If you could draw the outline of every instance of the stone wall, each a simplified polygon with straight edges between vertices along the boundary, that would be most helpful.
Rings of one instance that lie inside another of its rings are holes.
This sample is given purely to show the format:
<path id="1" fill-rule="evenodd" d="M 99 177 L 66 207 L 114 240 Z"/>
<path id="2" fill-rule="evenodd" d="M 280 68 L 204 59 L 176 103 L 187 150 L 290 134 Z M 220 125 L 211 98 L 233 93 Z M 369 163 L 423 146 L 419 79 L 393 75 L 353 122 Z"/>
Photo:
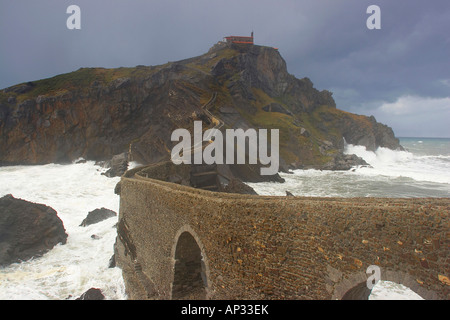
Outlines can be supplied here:
<path id="1" fill-rule="evenodd" d="M 171 299 L 174 278 L 176 247 L 181 234 L 187 232 L 195 239 L 202 255 L 202 274 L 207 298 L 214 299 L 341 299 L 349 290 L 367 281 L 366 269 L 371 265 L 379 265 L 382 278 L 406 285 L 426 299 L 450 299 L 449 272 L 450 268 L 449 249 L 449 217 L 450 199 L 311 198 L 255 196 L 210 192 L 172 183 L 135 176 L 136 169 L 122 177 L 119 221 L 126 224 L 126 237 L 119 235 L 116 247 L 116 259 L 122 269 L 129 299 Z M 151 285 L 141 283 L 142 274 L 151 281 Z M 134 249 L 134 255 L 127 251 L 129 241 Z M 137 263 L 140 272 L 135 271 Z"/>

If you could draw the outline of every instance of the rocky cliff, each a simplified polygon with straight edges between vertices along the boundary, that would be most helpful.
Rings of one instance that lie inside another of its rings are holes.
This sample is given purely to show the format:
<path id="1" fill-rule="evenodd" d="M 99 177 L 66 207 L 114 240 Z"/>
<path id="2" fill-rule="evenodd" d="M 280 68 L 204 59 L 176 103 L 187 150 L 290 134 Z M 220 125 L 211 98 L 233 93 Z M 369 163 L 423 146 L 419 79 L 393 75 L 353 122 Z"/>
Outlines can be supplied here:
<path id="1" fill-rule="evenodd" d="M 206 127 L 210 119 L 201 107 L 216 91 L 217 97 L 210 111 L 225 124 L 224 128 L 272 128 L 280 130 L 280 155 L 283 168 L 309 167 L 335 169 L 333 165 L 342 154 L 345 139 L 348 143 L 364 145 L 372 151 L 379 146 L 395 149 L 401 148 L 391 129 L 379 123 L 372 117 L 361 116 L 342 111 L 337 108 L 330 92 L 316 90 L 308 78 L 299 79 L 288 73 L 285 61 L 276 49 L 262 46 L 229 46 L 223 43 L 218 43 L 202 56 L 158 66 L 138 66 L 134 68 L 105 69 L 101 68 L 83 68 L 71 73 L 59 75 L 52 78 L 20 84 L 0 91 L 0 164 L 39 164 L 53 162 L 69 162 L 81 157 L 91 160 L 104 160 L 123 152 L 130 152 L 132 159 L 142 163 L 149 163 L 169 158 L 174 143 L 170 141 L 172 131 L 178 128 L 192 129 L 194 120 L 202 120 Z"/>

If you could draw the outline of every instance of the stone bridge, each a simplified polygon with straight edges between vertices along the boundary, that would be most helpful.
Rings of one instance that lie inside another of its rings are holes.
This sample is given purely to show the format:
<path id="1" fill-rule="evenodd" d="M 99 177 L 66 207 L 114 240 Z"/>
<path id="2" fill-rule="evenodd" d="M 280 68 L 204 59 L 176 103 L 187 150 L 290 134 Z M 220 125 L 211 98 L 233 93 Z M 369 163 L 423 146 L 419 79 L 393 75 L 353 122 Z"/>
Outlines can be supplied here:
<path id="1" fill-rule="evenodd" d="M 261 196 L 207 191 L 190 187 L 184 177 L 188 177 L 192 169 L 184 165 L 176 166 L 168 162 L 130 170 L 122 178 L 120 184 L 120 208 L 117 240 L 115 250 L 117 264 L 122 270 L 129 299 L 366 299 L 370 293 L 366 283 L 369 276 L 366 272 L 369 266 L 375 265 L 380 268 L 382 280 L 390 280 L 408 287 L 426 299 L 450 299 L 449 213 L 450 199 L 317 198 Z"/>

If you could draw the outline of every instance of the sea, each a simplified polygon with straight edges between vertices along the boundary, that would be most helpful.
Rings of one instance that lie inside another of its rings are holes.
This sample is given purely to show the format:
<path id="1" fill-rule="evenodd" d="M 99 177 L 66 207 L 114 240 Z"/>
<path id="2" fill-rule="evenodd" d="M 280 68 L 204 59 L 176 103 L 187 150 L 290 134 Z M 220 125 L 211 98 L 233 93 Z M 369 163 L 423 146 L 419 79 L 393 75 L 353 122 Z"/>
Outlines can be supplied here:
<path id="1" fill-rule="evenodd" d="M 63 223 L 68 236 L 66 245 L 59 244 L 41 257 L 0 268 L 0 300 L 72 300 L 79 297 L 90 288 L 100 288 L 107 300 L 127 300 L 121 271 L 118 267 L 109 268 L 109 261 L 113 254 L 113 248 L 117 233 L 116 226 L 118 219 L 114 217 L 86 227 L 79 226 L 90 211 L 103 207 L 119 212 L 119 196 L 114 193 L 114 189 L 120 178 L 109 178 L 102 174 L 107 170 L 91 161 L 64 165 L 52 164 L 33 166 L 12 166 L 0 167 L 0 197 L 10 193 L 16 198 L 47 205 L 55 209 Z M 280 173 L 286 183 L 248 183 L 258 194 L 284 196 L 287 190 L 297 196 L 344 197 L 450 197 L 450 139 L 442 138 L 399 138 L 404 151 L 395 151 L 379 147 L 375 152 L 366 150 L 363 146 L 347 145 L 344 152 L 362 157 L 370 166 L 353 168 L 346 171 L 296 170 L 289 173 Z M 404 285 L 386 281 L 379 281 L 372 290 L 369 300 L 418 300 L 423 299 Z M 131 162 L 131 168 L 139 164 Z"/>

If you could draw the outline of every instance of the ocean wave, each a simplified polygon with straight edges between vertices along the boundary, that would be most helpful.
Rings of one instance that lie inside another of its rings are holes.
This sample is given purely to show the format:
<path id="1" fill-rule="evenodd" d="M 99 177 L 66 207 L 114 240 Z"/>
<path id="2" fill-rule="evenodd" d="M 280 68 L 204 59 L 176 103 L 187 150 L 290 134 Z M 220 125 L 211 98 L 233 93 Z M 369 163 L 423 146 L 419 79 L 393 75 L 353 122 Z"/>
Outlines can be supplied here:
<path id="1" fill-rule="evenodd" d="M 32 299 L 36 300 L 76 298 L 91 287 L 101 288 L 107 299 L 127 299 L 120 268 L 108 268 L 109 259 L 113 253 L 113 247 L 116 235 L 115 224 L 118 220 L 112 218 L 87 227 L 78 226 L 89 211 L 102 206 L 118 211 L 119 207 L 119 196 L 115 195 L 113 189 L 120 178 L 107 178 L 101 174 L 104 169 L 87 160 L 86 163 L 68 165 L 20 166 L 0 168 L 0 180 L 9 182 L 0 184 L 0 197 L 10 192 L 16 197 L 49 205 L 56 209 L 69 235 L 68 242 L 64 245 L 58 245 L 42 257 L 21 263 L 16 263 L 1 269 L 0 278 L 0 299 Z M 282 173 L 287 183 L 264 183 L 252 184 L 259 194 L 286 195 L 285 190 L 293 191 L 294 195 L 327 196 L 354 196 L 355 191 L 362 191 L 361 184 L 368 181 L 377 183 L 378 189 L 385 190 L 383 183 L 387 182 L 388 178 L 366 179 L 361 175 L 356 175 L 351 171 L 340 172 L 313 170 L 297 170 L 291 174 Z M 393 291 L 401 293 L 402 289 L 379 286 L 372 298 L 387 299 L 393 298 Z M 91 238 L 92 233 L 98 235 L 99 239 L 95 240 Z M 131 168 L 139 164 L 133 163 Z"/>
<path id="2" fill-rule="evenodd" d="M 364 159 L 371 167 L 364 167 L 356 168 L 355 172 L 359 174 L 372 175 L 372 176 L 381 175 L 392 177 L 405 177 L 413 179 L 417 181 L 432 182 L 450 184 L 450 157 L 445 155 L 417 155 L 408 151 L 393 150 L 386 148 L 380 147 L 373 151 L 369 151 L 363 146 L 347 144 L 343 153 L 350 154 L 354 154 Z"/>
<path id="3" fill-rule="evenodd" d="M 108 178 L 101 174 L 105 169 L 95 165 L 93 161 L 83 163 L 67 165 L 51 164 L 39 166 L 22 166 L 0 167 L 0 181 L 8 183 L 0 183 L 0 197 L 10 193 L 17 198 L 48 205 L 56 210 L 69 236 L 65 245 L 57 245 L 42 257 L 19 263 L 15 263 L 1 269 L 0 280 L 0 299 L 30 299 L 35 300 L 76 298 L 91 287 L 101 288 L 107 299 L 126 299 L 122 276 L 120 268 L 109 268 L 109 260 L 113 254 L 116 231 L 117 216 L 87 227 L 79 227 L 89 211 L 103 207 L 119 212 L 119 196 L 114 193 L 114 188 L 120 178 Z M 94 234 L 98 236 L 94 241 L 90 236 Z"/>

